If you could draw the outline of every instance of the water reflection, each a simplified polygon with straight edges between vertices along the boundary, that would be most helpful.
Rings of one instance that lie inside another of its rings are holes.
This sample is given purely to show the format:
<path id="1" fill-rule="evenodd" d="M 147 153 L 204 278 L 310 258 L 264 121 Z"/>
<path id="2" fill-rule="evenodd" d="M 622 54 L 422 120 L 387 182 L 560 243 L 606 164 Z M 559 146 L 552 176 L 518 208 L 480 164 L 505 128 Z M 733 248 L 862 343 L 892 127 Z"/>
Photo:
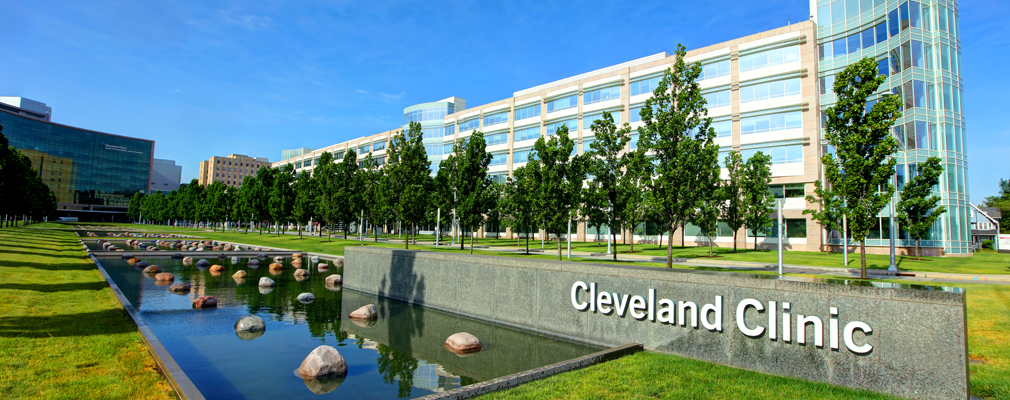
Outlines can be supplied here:
<path id="1" fill-rule="evenodd" d="M 599 348 L 559 340 L 465 318 L 335 286 L 326 286 L 325 277 L 344 272 L 338 266 L 313 274 L 299 283 L 287 258 L 273 288 L 258 288 L 259 277 L 270 276 L 266 268 L 254 269 L 245 257 L 238 260 L 206 258 L 212 265 L 222 265 L 221 277 L 170 258 L 155 258 L 145 253 L 140 257 L 175 275 L 177 282 L 190 282 L 191 293 L 171 294 L 118 257 L 100 258 L 100 262 L 197 387 L 209 398 L 314 398 L 322 393 L 349 398 L 391 399 L 421 396 L 593 353 Z M 342 381 L 305 380 L 291 373 L 312 350 L 323 343 L 336 347 L 348 363 L 349 373 Z M 475 334 L 487 346 L 484 351 L 462 359 L 442 347 L 446 337 L 461 330 Z M 247 313 L 262 317 L 267 325 L 266 332 L 250 339 L 236 334 L 233 327 L 236 320 Z M 354 321 L 345 316 L 365 304 L 376 304 L 380 319 L 373 321 Z M 193 312 L 189 303 L 194 297 L 212 295 L 219 299 L 219 309 Z M 298 294 L 311 292 L 317 299 L 306 305 L 297 300 Z M 414 279 L 412 294 L 424 296 L 424 282 Z M 246 282 L 237 282 L 231 275 L 240 270 L 246 271 Z M 410 268 L 398 272 L 412 274 Z"/>

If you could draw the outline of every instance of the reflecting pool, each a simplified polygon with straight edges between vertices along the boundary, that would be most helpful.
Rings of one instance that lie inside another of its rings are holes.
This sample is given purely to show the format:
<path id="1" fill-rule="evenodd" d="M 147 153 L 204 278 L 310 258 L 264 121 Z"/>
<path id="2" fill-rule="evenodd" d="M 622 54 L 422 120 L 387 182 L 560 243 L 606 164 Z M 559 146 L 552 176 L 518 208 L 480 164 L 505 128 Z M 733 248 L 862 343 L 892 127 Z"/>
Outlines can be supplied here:
<path id="1" fill-rule="evenodd" d="M 258 267 L 248 266 L 248 256 L 235 263 L 208 253 L 207 262 L 225 267 L 221 272 L 211 272 L 208 268 L 183 265 L 183 261 L 141 253 L 134 254 L 176 276 L 175 282 L 190 282 L 191 292 L 177 295 L 119 257 L 102 257 L 98 260 L 190 379 L 207 398 L 290 399 L 328 397 L 382 399 L 418 397 L 597 352 L 600 348 L 500 326 L 347 289 L 325 286 L 325 276 L 343 272 L 331 266 L 326 272 L 306 267 L 313 274 L 304 280 L 295 279 L 290 256 L 281 271 L 269 271 L 270 259 L 263 259 Z M 295 372 L 306 355 L 323 343 L 337 348 L 348 363 L 348 375 L 341 381 L 305 381 Z M 445 338 L 463 330 L 480 338 L 484 350 L 461 358 L 444 348 Z M 236 319 L 247 314 L 259 315 L 266 321 L 267 329 L 261 336 L 241 338 L 232 330 Z M 371 302 L 379 309 L 379 320 L 369 323 L 347 319 L 349 312 Z M 207 295 L 215 296 L 219 303 L 218 309 L 192 310 L 191 299 Z M 258 288 L 258 280 L 265 275 L 278 283 L 275 288 Z M 315 295 L 315 301 L 305 305 L 295 298 L 304 291 Z M 231 277 L 239 269 L 248 272 L 244 280 Z"/>

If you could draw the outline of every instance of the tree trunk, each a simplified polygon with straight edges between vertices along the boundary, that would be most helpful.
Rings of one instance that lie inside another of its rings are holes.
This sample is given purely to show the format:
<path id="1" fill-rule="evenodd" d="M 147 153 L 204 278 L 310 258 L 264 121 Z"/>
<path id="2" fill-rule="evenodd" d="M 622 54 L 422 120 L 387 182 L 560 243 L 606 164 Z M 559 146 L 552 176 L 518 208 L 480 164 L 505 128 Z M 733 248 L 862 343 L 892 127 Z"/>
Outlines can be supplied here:
<path id="1" fill-rule="evenodd" d="M 560 233 L 557 235 L 559 239 L 557 242 L 558 244 L 558 260 L 561 261 L 562 259 L 562 250 L 560 237 Z M 615 254 L 616 256 L 616 251 Z"/>
<path id="2" fill-rule="evenodd" d="M 330 229 L 327 229 L 327 242 L 331 242 L 331 233 Z M 345 240 L 346 238 L 346 227 L 345 229 Z"/>
<path id="3" fill-rule="evenodd" d="M 826 256 L 830 255 L 830 246 L 828 243 L 824 243 L 825 249 L 825 254 Z M 830 232 L 825 226 L 825 239 L 827 239 L 830 234 Z"/>
<path id="4" fill-rule="evenodd" d="M 610 229 L 611 239 L 614 244 L 615 244 L 615 248 L 613 250 L 613 260 L 617 262 L 617 255 L 618 251 L 616 248 L 616 234 L 611 230 Z M 559 242 L 559 258 L 560 256 L 560 240 Z"/>
<path id="5" fill-rule="evenodd" d="M 737 250 L 738 230 L 734 230 L 733 235 L 733 252 L 735 253 L 738 251 Z"/>
<path id="6" fill-rule="evenodd" d="M 861 241 L 860 240 L 861 260 L 861 266 L 860 279 L 867 279 L 866 270 L 866 265 L 865 240 Z"/>
<path id="7" fill-rule="evenodd" d="M 915 249 L 915 256 L 917 261 L 921 260 L 920 259 L 919 241 L 918 237 L 915 241 L 916 242 Z"/>
<path id="8" fill-rule="evenodd" d="M 673 223 L 669 223 L 669 234 L 667 250 L 667 268 L 672 268 L 672 248 L 673 248 L 672 244 L 673 236 L 675 232 L 675 227 Z"/>
<path id="9" fill-rule="evenodd" d="M 473 235 L 471 235 L 470 252 L 470 254 L 473 254 L 473 248 L 474 250 L 473 244 L 474 242 Z"/>
<path id="10" fill-rule="evenodd" d="M 709 247 L 709 257 L 711 258 L 713 255 L 713 241 L 712 236 L 709 235 L 708 237 Z"/>
<path id="11" fill-rule="evenodd" d="M 299 239 L 302 239 L 302 227 L 300 223 L 298 226 L 298 229 Z"/>
<path id="12" fill-rule="evenodd" d="M 527 233 L 526 242 L 526 255 L 529 255 L 529 236 Z"/>

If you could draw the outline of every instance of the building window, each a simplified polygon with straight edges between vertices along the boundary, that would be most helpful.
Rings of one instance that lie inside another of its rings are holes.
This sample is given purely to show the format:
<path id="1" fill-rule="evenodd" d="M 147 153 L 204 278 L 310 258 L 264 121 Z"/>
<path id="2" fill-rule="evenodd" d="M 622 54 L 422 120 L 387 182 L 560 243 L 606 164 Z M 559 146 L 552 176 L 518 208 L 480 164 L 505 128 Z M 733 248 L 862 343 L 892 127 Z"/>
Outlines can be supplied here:
<path id="1" fill-rule="evenodd" d="M 800 94 L 801 84 L 800 78 L 793 78 L 789 79 L 763 83 L 741 87 L 740 92 L 740 102 L 743 103 Z"/>
<path id="2" fill-rule="evenodd" d="M 711 126 L 715 130 L 717 137 L 732 137 L 732 120 L 724 120 L 722 121 L 713 121 Z"/>
<path id="3" fill-rule="evenodd" d="M 530 159 L 530 155 L 532 150 L 529 148 L 524 149 L 516 150 L 513 155 L 513 164 L 522 163 L 527 163 Z"/>
<path id="4" fill-rule="evenodd" d="M 646 93 L 653 93 L 663 76 L 654 76 L 656 77 L 641 78 L 637 80 L 633 80 L 630 85 L 630 95 L 633 96 Z"/>
<path id="5" fill-rule="evenodd" d="M 489 135 L 485 137 L 487 146 L 497 145 L 502 144 L 506 144 L 508 139 L 507 131 L 495 134 Z"/>
<path id="6" fill-rule="evenodd" d="M 584 117 L 583 120 L 583 126 L 582 124 L 584 130 L 590 130 L 593 123 L 597 120 L 602 120 L 603 118 L 602 112 L 598 113 L 595 113 Z M 615 125 L 620 126 L 621 124 L 621 119 L 622 115 L 620 110 L 612 110 L 614 111 L 609 111 L 614 121 Z"/>
<path id="7" fill-rule="evenodd" d="M 726 106 L 730 105 L 731 101 L 731 89 L 720 90 L 720 91 L 705 93 L 703 96 L 707 103 L 707 108 L 712 108 Z"/>
<path id="8" fill-rule="evenodd" d="M 778 131 L 782 130 L 802 128 L 801 111 L 793 111 L 791 112 L 779 113 L 750 117 L 741 118 L 741 135 Z"/>
<path id="9" fill-rule="evenodd" d="M 800 183 L 794 183 L 792 184 L 784 184 L 770 185 L 769 189 L 775 198 L 805 198 L 804 184 Z"/>
<path id="10" fill-rule="evenodd" d="M 537 124 L 533 126 L 527 127 L 515 130 L 514 135 L 514 142 L 536 139 L 540 137 L 540 128 Z"/>
<path id="11" fill-rule="evenodd" d="M 753 70 L 765 67 L 783 64 L 799 60 L 799 45 L 767 50 L 752 54 L 744 55 L 740 57 L 740 63 L 739 67 L 741 72 Z"/>
<path id="12" fill-rule="evenodd" d="M 483 123 L 484 127 L 500 124 L 508 122 L 508 118 L 509 112 L 505 111 L 485 116 Z"/>
<path id="13" fill-rule="evenodd" d="M 758 152 L 761 152 L 770 156 L 772 164 L 780 164 L 801 163 L 803 160 L 803 146 L 799 144 L 787 145 L 776 145 L 766 144 L 759 147 L 754 147 L 741 150 L 741 155 L 744 161 L 748 160 L 752 156 Z"/>
<path id="14" fill-rule="evenodd" d="M 585 92 L 583 96 L 583 103 L 584 105 L 596 103 L 609 100 L 620 99 L 621 93 L 621 86 L 614 86 Z"/>
<path id="15" fill-rule="evenodd" d="M 386 143 L 385 141 L 381 141 L 373 144 L 373 151 L 375 151 L 382 150 L 386 148 Z M 308 165 L 312 165 L 310 164 L 305 164 Z"/>
<path id="16" fill-rule="evenodd" d="M 480 129 L 479 123 L 480 123 L 479 118 L 473 118 L 468 120 L 464 121 L 460 124 L 460 131 L 466 133 L 471 133 L 472 131 Z"/>
<path id="17" fill-rule="evenodd" d="M 573 94 L 565 97 L 558 98 L 547 103 L 547 112 L 549 113 L 577 107 L 578 103 L 578 94 Z"/>
<path id="18" fill-rule="evenodd" d="M 724 60 L 722 61 L 713 62 L 702 65 L 702 72 L 698 79 L 702 80 L 725 76 L 730 74 L 730 60 Z"/>
<path id="19" fill-rule="evenodd" d="M 555 134 L 558 129 L 562 126 L 567 126 L 569 132 L 573 132 L 577 131 L 577 119 L 568 119 L 566 120 L 558 121 L 546 124 L 546 132 L 548 135 Z"/>
<path id="20" fill-rule="evenodd" d="M 515 119 L 520 120 L 530 118 L 539 117 L 541 114 L 541 108 L 540 103 L 516 109 L 515 114 L 516 114 Z"/>
<path id="21" fill-rule="evenodd" d="M 497 154 L 492 154 L 492 158 L 490 164 L 490 166 L 497 166 L 506 165 L 507 159 L 507 154 L 505 153 L 495 153 Z"/>

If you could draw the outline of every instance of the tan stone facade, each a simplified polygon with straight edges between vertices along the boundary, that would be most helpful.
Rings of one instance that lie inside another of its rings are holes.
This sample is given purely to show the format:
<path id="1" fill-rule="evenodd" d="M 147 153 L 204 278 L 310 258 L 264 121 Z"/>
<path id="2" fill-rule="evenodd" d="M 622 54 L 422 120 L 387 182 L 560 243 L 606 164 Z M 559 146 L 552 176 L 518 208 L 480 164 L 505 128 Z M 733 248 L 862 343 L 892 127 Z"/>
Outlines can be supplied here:
<path id="1" fill-rule="evenodd" d="M 256 158 L 243 155 L 232 154 L 225 157 L 213 156 L 209 160 L 200 162 L 198 180 L 200 185 L 205 186 L 218 181 L 222 182 L 229 186 L 240 187 L 245 176 L 255 176 L 258 170 L 262 167 L 271 167 L 271 163 L 266 158 Z"/>

